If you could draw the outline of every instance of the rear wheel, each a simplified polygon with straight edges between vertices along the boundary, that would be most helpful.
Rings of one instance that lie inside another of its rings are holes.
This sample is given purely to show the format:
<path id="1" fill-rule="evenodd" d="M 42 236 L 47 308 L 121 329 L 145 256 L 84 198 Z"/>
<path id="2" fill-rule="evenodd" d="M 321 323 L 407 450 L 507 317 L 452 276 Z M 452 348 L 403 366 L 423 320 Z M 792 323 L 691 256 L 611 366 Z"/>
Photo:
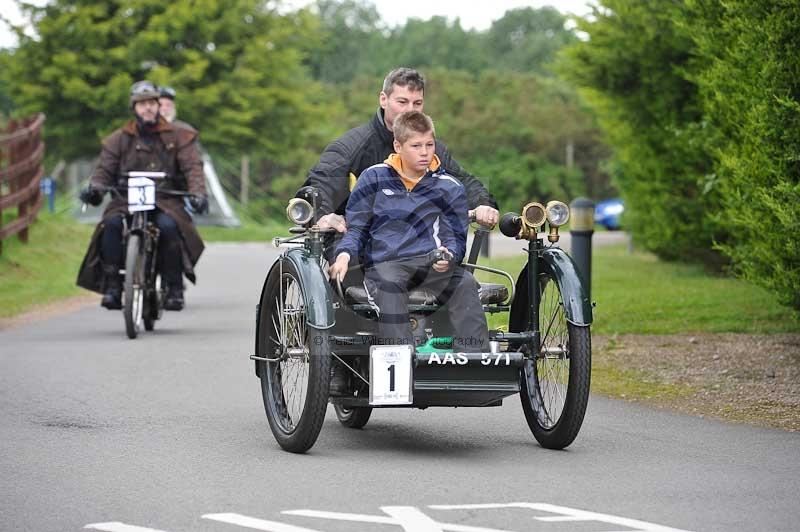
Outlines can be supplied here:
<path id="1" fill-rule="evenodd" d="M 143 318 L 144 294 L 144 254 L 141 249 L 141 235 L 132 234 L 128 236 L 124 288 L 124 305 L 123 310 L 127 336 L 131 339 L 135 339 L 141 329 Z"/>
<path id="2" fill-rule="evenodd" d="M 346 408 L 340 405 L 334 405 L 334 407 L 337 417 L 341 424 L 349 428 L 361 428 L 365 426 L 370 418 L 372 411 L 372 407 L 362 407 Z"/>
<path id="3" fill-rule="evenodd" d="M 544 448 L 563 449 L 572 443 L 580 430 L 588 403 L 591 365 L 591 339 L 589 326 L 580 326 L 567 322 L 564 310 L 563 298 L 555 278 L 548 272 L 540 276 L 540 288 L 539 325 L 541 336 L 541 348 L 535 359 L 526 362 L 521 373 L 521 401 L 527 422 L 535 438 Z"/>
<path id="4" fill-rule="evenodd" d="M 281 447 L 289 452 L 302 453 L 311 448 L 319 435 L 324 419 L 328 400 L 330 373 L 330 356 L 327 331 L 315 329 L 306 323 L 307 306 L 297 272 L 290 261 L 284 261 L 282 269 L 274 268 L 268 280 L 262 297 L 259 327 L 258 354 L 269 361 L 260 361 L 259 373 L 265 410 L 272 433 Z"/>

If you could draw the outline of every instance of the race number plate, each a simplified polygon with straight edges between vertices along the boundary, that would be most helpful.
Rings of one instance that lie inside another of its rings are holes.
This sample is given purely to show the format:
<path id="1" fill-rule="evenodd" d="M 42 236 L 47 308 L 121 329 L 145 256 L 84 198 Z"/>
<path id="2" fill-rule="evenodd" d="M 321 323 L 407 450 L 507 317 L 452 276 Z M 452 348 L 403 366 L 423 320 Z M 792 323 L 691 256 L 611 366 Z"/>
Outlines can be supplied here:
<path id="1" fill-rule="evenodd" d="M 412 359 L 413 347 L 408 345 L 380 346 L 372 345 L 370 349 L 370 405 L 392 405 L 411 404 L 413 384 L 412 371 Z"/>
<path id="2" fill-rule="evenodd" d="M 133 212 L 151 210 L 155 209 L 156 194 L 155 193 L 155 181 L 146 177 L 130 177 L 128 180 L 128 206 L 129 212 Z"/>

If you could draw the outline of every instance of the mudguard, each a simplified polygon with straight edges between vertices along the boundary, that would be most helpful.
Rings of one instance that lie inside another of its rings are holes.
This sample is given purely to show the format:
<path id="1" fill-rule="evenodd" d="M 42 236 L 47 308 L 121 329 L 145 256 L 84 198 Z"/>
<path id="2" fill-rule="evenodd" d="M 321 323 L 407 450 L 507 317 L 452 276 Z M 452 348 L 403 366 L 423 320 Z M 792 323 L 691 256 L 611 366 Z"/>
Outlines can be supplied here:
<path id="1" fill-rule="evenodd" d="M 281 263 L 291 262 L 297 272 L 307 306 L 306 313 L 306 323 L 317 329 L 329 329 L 335 325 L 335 315 L 330 287 L 317 259 L 312 257 L 302 248 L 295 248 L 289 250 L 280 256 L 272 266 L 263 284 L 260 298 L 256 310 L 256 328 L 254 353 L 258 353 L 259 326 L 263 300 L 268 281 L 272 275 L 280 275 Z M 258 374 L 258 363 L 256 363 L 256 374 Z"/>
<path id="2" fill-rule="evenodd" d="M 592 322 L 592 306 L 584 287 L 582 279 L 575 264 L 569 255 L 561 249 L 556 247 L 551 247 L 543 250 L 540 258 L 539 271 L 549 271 L 556 280 L 564 300 L 565 314 L 568 322 L 581 326 L 589 326 Z M 515 288 L 515 297 L 512 303 L 509 322 L 509 331 L 516 332 L 524 330 L 527 324 L 527 309 L 530 304 L 527 295 L 527 264 L 520 273 Z"/>

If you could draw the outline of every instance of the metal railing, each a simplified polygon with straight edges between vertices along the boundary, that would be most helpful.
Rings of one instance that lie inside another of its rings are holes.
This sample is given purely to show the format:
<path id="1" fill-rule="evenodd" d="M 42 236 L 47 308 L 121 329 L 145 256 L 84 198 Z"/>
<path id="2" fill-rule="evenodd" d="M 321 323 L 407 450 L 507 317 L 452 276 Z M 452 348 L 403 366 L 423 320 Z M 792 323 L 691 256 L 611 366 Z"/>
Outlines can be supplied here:
<path id="1" fill-rule="evenodd" d="M 10 121 L 5 133 L 0 133 L 0 253 L 2 253 L 2 241 L 15 234 L 25 244 L 28 240 L 28 227 L 35 219 L 43 203 L 43 196 L 40 190 L 40 181 L 43 175 L 44 142 L 42 140 L 42 126 L 46 118 L 42 113 L 19 121 Z M 17 216 L 9 223 L 5 223 L 3 211 L 17 207 Z"/>

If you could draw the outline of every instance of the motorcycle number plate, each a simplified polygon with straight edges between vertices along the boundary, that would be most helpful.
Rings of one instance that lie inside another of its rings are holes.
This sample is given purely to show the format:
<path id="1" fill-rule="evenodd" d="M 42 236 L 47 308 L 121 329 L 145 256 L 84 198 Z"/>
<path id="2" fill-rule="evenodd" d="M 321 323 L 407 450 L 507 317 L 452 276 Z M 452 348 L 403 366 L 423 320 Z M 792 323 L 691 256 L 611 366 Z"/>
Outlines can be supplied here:
<path id="1" fill-rule="evenodd" d="M 156 200 L 155 183 L 152 179 L 145 177 L 132 177 L 128 179 L 128 206 L 129 212 L 152 210 L 156 208 Z"/>
<path id="2" fill-rule="evenodd" d="M 413 376 L 412 366 L 413 358 L 413 348 L 409 345 L 386 345 L 380 346 L 372 345 L 370 349 L 370 405 L 395 405 L 412 404 Z"/>

